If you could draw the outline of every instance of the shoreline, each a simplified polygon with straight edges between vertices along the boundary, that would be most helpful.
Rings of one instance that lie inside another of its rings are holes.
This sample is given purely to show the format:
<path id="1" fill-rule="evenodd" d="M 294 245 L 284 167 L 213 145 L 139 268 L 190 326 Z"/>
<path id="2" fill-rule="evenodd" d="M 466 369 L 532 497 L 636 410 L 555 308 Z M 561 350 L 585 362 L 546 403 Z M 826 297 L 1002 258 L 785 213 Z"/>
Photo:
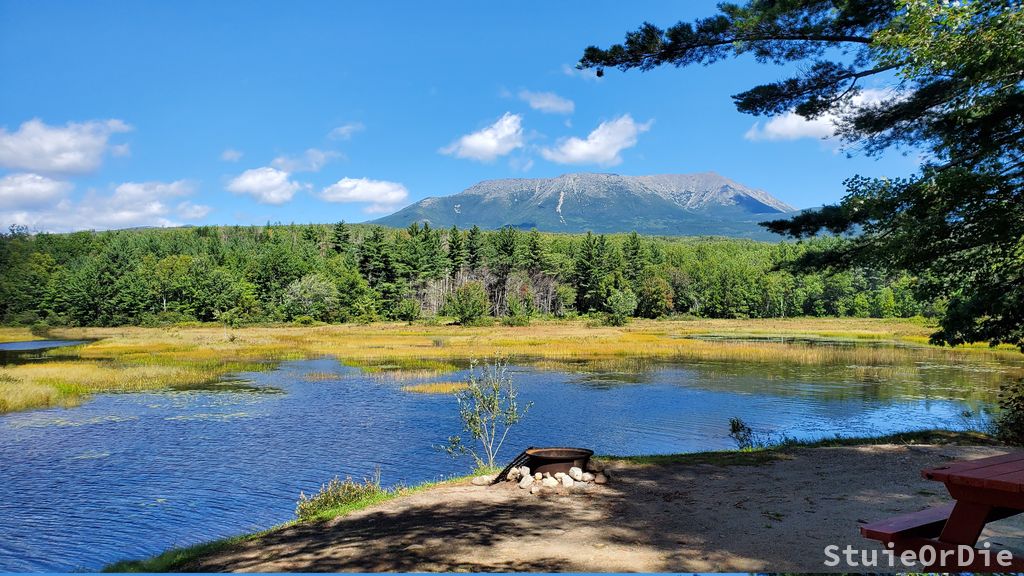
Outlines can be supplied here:
<path id="1" fill-rule="evenodd" d="M 677 466 L 720 469 L 735 467 L 761 467 L 798 458 L 810 451 L 841 449 L 866 449 L 883 446 L 911 447 L 916 446 L 950 446 L 985 449 L 1001 449 L 1007 447 L 982 433 L 944 430 L 922 430 L 874 437 L 843 438 L 839 437 L 805 442 L 790 442 L 770 447 L 746 450 L 707 451 L 675 454 L 631 456 L 595 456 L 607 466 L 670 468 Z M 399 489 L 384 495 L 378 495 L 322 512 L 312 519 L 290 521 L 258 532 L 243 534 L 181 548 L 175 548 L 146 559 L 118 561 L 103 568 L 103 572 L 166 572 L 182 570 L 193 571 L 205 560 L 218 555 L 224 555 L 262 539 L 274 539 L 290 530 L 298 530 L 307 535 L 317 527 L 324 527 L 357 513 L 368 512 L 389 504 L 397 504 L 406 499 L 431 490 L 465 486 L 473 475 L 456 477 Z M 490 489 L 500 490 L 500 485 Z"/>

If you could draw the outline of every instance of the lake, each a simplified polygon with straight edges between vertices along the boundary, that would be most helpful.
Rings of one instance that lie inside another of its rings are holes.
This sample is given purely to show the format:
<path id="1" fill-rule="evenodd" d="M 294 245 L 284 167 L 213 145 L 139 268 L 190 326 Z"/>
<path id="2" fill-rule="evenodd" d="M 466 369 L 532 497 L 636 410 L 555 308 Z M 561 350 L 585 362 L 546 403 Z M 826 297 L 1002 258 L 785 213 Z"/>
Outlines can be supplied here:
<path id="1" fill-rule="evenodd" d="M 368 374 L 329 358 L 282 363 L 275 371 L 244 374 L 202 389 L 97 395 L 77 408 L 28 411 L 0 417 L 0 571 L 43 571 L 94 570 L 116 560 L 149 556 L 167 549 L 260 529 L 291 519 L 299 490 L 309 493 L 334 476 L 370 477 L 379 466 L 384 484 L 413 484 L 468 472 L 471 462 L 454 461 L 434 448 L 461 429 L 453 397 L 413 394 L 400 389 L 411 381 Z M 870 435 L 923 428 L 963 428 L 962 411 L 991 405 L 1002 376 L 1000 365 L 983 361 L 964 366 L 944 364 L 923 355 L 921 362 L 899 367 L 842 366 L 832 367 L 773 366 L 726 363 L 623 362 L 621 366 L 589 363 L 524 365 L 511 367 L 522 400 L 535 402 L 522 424 L 510 434 L 502 454 L 507 461 L 526 445 L 572 445 L 592 448 L 599 454 L 633 455 L 733 448 L 727 433 L 729 417 L 741 416 L 755 431 L 804 439 L 844 435 Z M 424 381 L 463 379 L 465 371 Z"/>

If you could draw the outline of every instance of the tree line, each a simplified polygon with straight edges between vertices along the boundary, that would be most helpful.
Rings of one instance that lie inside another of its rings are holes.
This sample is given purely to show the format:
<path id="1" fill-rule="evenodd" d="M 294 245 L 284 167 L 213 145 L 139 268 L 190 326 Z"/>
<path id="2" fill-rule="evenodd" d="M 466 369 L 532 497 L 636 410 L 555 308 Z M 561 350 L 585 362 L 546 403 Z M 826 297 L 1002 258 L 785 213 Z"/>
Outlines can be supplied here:
<path id="1" fill-rule="evenodd" d="M 597 315 L 616 325 L 634 317 L 654 318 L 679 314 L 716 318 L 751 318 L 808 316 L 907 317 L 942 313 L 942 304 L 915 298 L 916 279 L 903 273 L 860 267 L 832 274 L 786 268 L 811 252 L 826 250 L 841 239 L 829 238 L 773 243 L 737 239 L 650 237 L 633 234 L 550 234 L 507 228 L 494 231 L 442 229 L 416 224 L 401 230 L 340 222 L 334 225 L 282 225 L 151 229 L 35 235 L 17 227 L 0 236 L 0 321 L 8 324 L 70 326 L 149 325 L 188 321 L 238 323 L 261 322 L 369 322 L 377 320 L 414 320 L 423 316 L 453 316 L 461 323 L 485 322 L 492 316 L 511 324 L 526 324 L 532 316 Z"/>

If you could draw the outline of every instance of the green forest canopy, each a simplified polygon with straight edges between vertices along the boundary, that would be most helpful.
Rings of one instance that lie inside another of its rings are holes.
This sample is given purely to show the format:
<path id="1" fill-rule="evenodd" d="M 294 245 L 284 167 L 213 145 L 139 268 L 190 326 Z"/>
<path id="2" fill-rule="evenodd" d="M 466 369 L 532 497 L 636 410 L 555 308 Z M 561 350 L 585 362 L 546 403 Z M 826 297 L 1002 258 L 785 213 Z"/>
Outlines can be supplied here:
<path id="1" fill-rule="evenodd" d="M 87 326 L 155 324 L 196 320 L 232 323 L 289 321 L 366 322 L 381 319 L 404 320 L 438 314 L 472 319 L 472 306 L 498 317 L 561 316 L 590 313 L 651 317 L 680 314 L 719 318 L 815 316 L 904 317 L 942 313 L 942 303 L 915 300 L 915 279 L 905 274 L 860 267 L 834 274 L 789 271 L 784 268 L 810 251 L 828 249 L 836 239 L 770 243 L 736 239 L 644 237 L 635 234 L 597 235 L 544 234 L 507 228 L 497 231 L 436 229 L 415 224 L 403 230 L 340 223 L 336 225 L 284 225 L 150 229 L 60 234 L 30 234 L 18 228 L 0 236 L 0 320 L 6 323 Z"/>

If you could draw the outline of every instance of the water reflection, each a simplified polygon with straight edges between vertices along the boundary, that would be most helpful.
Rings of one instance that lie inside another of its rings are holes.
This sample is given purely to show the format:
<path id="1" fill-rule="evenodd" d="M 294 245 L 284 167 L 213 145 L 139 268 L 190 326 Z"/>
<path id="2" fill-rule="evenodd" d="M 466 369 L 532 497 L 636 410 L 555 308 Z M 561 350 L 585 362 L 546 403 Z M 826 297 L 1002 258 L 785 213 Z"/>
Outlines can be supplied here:
<path id="1" fill-rule="evenodd" d="M 56 358 L 45 353 L 50 349 L 80 345 L 89 342 L 88 340 L 36 340 L 30 341 L 0 343 L 0 365 L 13 364 L 19 364 Z"/>

